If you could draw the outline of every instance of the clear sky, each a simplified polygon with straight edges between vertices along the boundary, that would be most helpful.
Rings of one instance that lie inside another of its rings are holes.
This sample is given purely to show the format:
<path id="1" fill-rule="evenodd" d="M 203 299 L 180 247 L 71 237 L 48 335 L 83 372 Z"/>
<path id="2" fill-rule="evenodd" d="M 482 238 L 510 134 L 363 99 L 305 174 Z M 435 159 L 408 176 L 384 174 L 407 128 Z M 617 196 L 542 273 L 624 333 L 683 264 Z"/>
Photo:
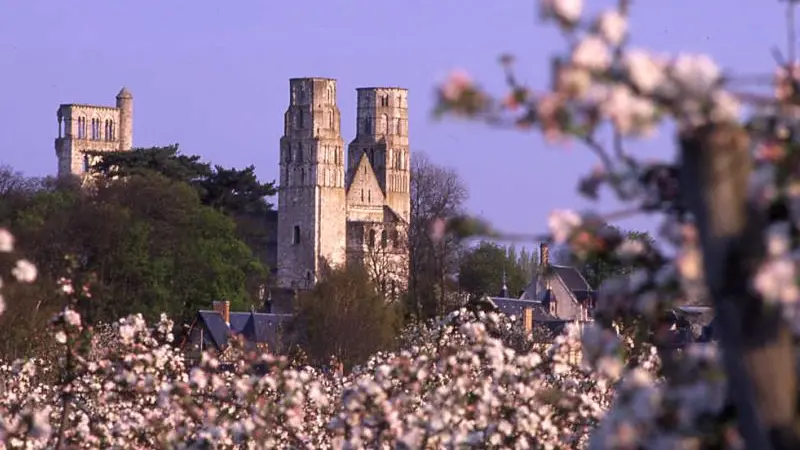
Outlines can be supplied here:
<path id="1" fill-rule="evenodd" d="M 452 68 L 465 68 L 489 87 L 500 90 L 503 76 L 496 62 L 500 52 L 516 53 L 523 76 L 535 89 L 546 86 L 549 54 L 565 45 L 558 32 L 537 22 L 535 0 L 238 0 L 234 1 L 166 0 L 6 0 L 0 16 L 0 164 L 8 164 L 30 176 L 54 174 L 57 166 L 52 142 L 57 133 L 56 110 L 60 103 L 114 104 L 114 96 L 124 84 L 134 95 L 134 146 L 180 144 L 183 151 L 225 166 L 255 165 L 261 179 L 271 180 L 277 177 L 278 144 L 288 100 L 288 78 L 314 76 L 337 78 L 344 141 L 353 139 L 355 124 L 355 87 L 396 84 L 410 89 L 410 128 L 412 151 L 427 153 L 435 162 L 456 168 L 470 188 L 469 208 L 508 232 L 544 232 L 548 211 L 558 207 L 587 207 L 575 192 L 576 178 L 596 163 L 587 150 L 577 147 L 566 149 L 546 146 L 538 134 L 494 130 L 480 125 L 450 121 L 435 123 L 430 118 L 433 85 Z M 634 2 L 632 33 L 634 44 L 669 52 L 691 50 L 710 53 L 725 67 L 749 74 L 772 71 L 771 46 L 785 47 L 783 5 L 774 0 L 648 0 Z M 672 157 L 671 137 L 666 134 L 634 150 L 645 157 Z M 647 218 L 622 223 L 628 227 L 651 228 Z M 610 3 L 587 0 L 589 8 L 598 9 Z M 608 211 L 615 206 L 605 201 L 599 208 Z"/>

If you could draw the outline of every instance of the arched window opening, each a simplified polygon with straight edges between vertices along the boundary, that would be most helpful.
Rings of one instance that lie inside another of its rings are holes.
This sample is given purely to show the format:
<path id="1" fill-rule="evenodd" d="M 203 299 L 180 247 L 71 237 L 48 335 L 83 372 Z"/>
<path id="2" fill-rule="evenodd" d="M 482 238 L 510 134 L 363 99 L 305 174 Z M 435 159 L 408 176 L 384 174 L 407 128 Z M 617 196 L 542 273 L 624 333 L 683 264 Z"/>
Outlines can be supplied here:
<path id="1" fill-rule="evenodd" d="M 101 123 L 100 119 L 93 119 L 93 134 L 92 139 L 96 140 L 100 140 L 101 138 L 101 130 L 100 123 Z"/>
<path id="2" fill-rule="evenodd" d="M 90 165 L 90 160 L 89 155 L 85 154 L 83 156 L 83 171 L 84 173 L 89 172 L 91 164 Z"/>
<path id="3" fill-rule="evenodd" d="M 330 129 L 334 129 L 334 114 L 332 111 L 329 116 L 329 127 Z"/>
<path id="4" fill-rule="evenodd" d="M 301 174 L 300 181 L 300 185 L 305 185 L 305 171 L 302 167 L 301 170 Z"/>
<path id="5" fill-rule="evenodd" d="M 304 128 L 304 115 L 302 110 L 298 109 L 296 115 L 297 113 L 297 122 L 299 130 Z"/>
<path id="6" fill-rule="evenodd" d="M 375 230 L 370 230 L 369 233 L 368 244 L 369 248 L 374 248 L 375 244 L 376 234 Z"/>
<path id="7" fill-rule="evenodd" d="M 383 132 L 388 135 L 390 132 L 390 121 L 388 115 L 384 114 L 383 115 L 383 125 L 384 129 Z"/>
<path id="8" fill-rule="evenodd" d="M 370 117 L 368 117 L 364 119 L 364 130 L 365 134 L 372 134 L 372 121 Z"/>
<path id="9" fill-rule="evenodd" d="M 300 243 L 300 227 L 296 224 L 293 229 L 292 243 L 296 245 Z"/>
<path id="10" fill-rule="evenodd" d="M 361 201 L 364 202 L 364 191 L 365 190 L 361 189 Z"/>
<path id="11" fill-rule="evenodd" d="M 381 233 L 381 246 L 382 248 L 386 248 L 388 245 L 388 234 L 386 230 L 383 230 Z"/>
<path id="12" fill-rule="evenodd" d="M 371 190 L 368 190 L 367 195 L 368 193 L 368 202 L 371 203 Z"/>
<path id="13" fill-rule="evenodd" d="M 402 135 L 402 130 L 401 119 L 397 119 L 396 124 L 396 129 L 395 133 L 398 135 Z"/>
<path id="14" fill-rule="evenodd" d="M 303 164 L 304 162 L 304 157 L 303 153 L 302 144 L 298 143 L 297 154 L 297 163 L 299 164 Z"/>
<path id="15" fill-rule="evenodd" d="M 402 107 L 402 96 L 398 95 L 397 98 L 397 102 L 396 107 Z"/>
<path id="16" fill-rule="evenodd" d="M 292 160 L 292 155 L 291 144 L 288 144 L 284 149 L 284 161 L 289 164 Z"/>

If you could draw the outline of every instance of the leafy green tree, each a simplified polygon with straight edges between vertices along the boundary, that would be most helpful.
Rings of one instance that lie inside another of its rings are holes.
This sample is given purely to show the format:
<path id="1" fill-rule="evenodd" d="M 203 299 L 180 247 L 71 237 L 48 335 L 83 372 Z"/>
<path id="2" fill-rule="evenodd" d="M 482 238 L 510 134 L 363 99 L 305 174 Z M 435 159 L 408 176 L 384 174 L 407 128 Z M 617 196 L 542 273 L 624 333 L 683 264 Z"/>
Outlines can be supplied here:
<path id="1" fill-rule="evenodd" d="M 378 294 L 378 290 L 366 272 L 358 266 L 332 270 L 321 279 L 312 290 L 299 296 L 295 325 L 303 337 L 304 351 L 313 363 L 324 365 L 334 358 L 342 363 L 346 370 L 362 362 L 377 351 L 391 348 L 399 329 L 401 316 L 396 304 L 389 304 Z"/>
<path id="2" fill-rule="evenodd" d="M 118 177 L 123 178 L 138 175 L 144 175 L 156 172 L 173 181 L 181 181 L 195 186 L 211 175 L 212 170 L 209 164 L 202 162 L 200 157 L 195 155 L 189 156 L 180 154 L 178 144 L 161 147 L 138 148 L 131 151 L 103 152 L 88 152 L 94 162 L 90 170 L 109 179 Z"/>
<path id="3" fill-rule="evenodd" d="M 93 171 L 102 175 L 106 180 L 137 177 L 157 173 L 170 180 L 187 184 L 195 190 L 202 204 L 221 212 L 234 219 L 236 226 L 236 234 L 261 260 L 265 264 L 269 261 L 268 250 L 271 241 L 270 230 L 265 224 L 272 205 L 266 199 L 276 194 L 274 182 L 263 183 L 259 181 L 255 173 L 255 167 L 251 165 L 243 169 L 228 168 L 203 162 L 199 156 L 181 155 L 178 144 L 168 146 L 134 149 L 133 151 L 117 152 L 95 152 L 90 154 L 94 157 Z M 259 282 L 255 285 L 248 284 L 250 290 L 257 291 Z"/>
<path id="4" fill-rule="evenodd" d="M 58 185 L 8 200 L 0 200 L 0 223 L 8 226 L 19 238 L 20 251 L 38 265 L 41 276 L 53 282 L 71 270 L 76 277 L 91 284 L 92 296 L 83 300 L 79 308 L 89 321 L 109 321 L 130 313 L 140 312 L 152 318 L 163 312 L 180 319 L 187 319 L 213 300 L 228 299 L 234 308 L 248 308 L 253 294 L 247 290 L 248 280 L 266 278 L 266 270 L 249 249 L 236 235 L 236 226 L 232 219 L 214 209 L 201 204 L 196 190 L 186 183 L 169 179 L 157 173 L 146 174 L 101 184 L 95 192 L 89 192 L 72 185 Z M 13 208 L 2 205 L 11 201 Z"/>
<path id="5" fill-rule="evenodd" d="M 265 183 L 259 182 L 255 174 L 255 167 L 251 165 L 243 169 L 227 169 L 218 165 L 212 166 L 208 163 L 202 162 L 200 157 L 195 155 L 189 156 L 180 153 L 178 143 L 171 146 L 144 148 L 121 152 L 90 152 L 95 161 L 91 170 L 102 175 L 107 179 L 124 178 L 156 172 L 171 180 L 187 183 L 196 189 L 203 204 L 232 216 L 243 214 L 261 214 L 270 209 L 272 205 L 266 201 L 266 197 L 275 195 L 276 190 L 273 182 Z"/>
<path id="6" fill-rule="evenodd" d="M 519 259 L 514 250 L 510 252 L 505 248 L 492 242 L 481 242 L 478 246 L 467 252 L 461 259 L 458 278 L 461 289 L 473 298 L 477 298 L 486 295 L 495 296 L 501 294 L 504 278 L 509 296 L 516 297 L 525 287 L 530 278 L 519 263 Z"/>

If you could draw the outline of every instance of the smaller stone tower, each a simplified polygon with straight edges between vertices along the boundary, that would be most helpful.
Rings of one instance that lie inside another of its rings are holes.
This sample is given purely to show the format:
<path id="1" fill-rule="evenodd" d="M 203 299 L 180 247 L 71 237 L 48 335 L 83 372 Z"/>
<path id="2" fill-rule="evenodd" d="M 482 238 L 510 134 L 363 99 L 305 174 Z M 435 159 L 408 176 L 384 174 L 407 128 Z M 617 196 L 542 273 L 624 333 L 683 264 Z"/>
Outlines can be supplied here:
<path id="1" fill-rule="evenodd" d="M 58 127 L 58 135 L 55 141 L 55 149 L 58 160 L 58 176 L 74 175 L 83 177 L 93 162 L 86 151 L 126 151 L 131 149 L 133 145 L 133 96 L 124 86 L 116 96 L 116 107 L 81 104 L 61 104 L 57 111 Z"/>
<path id="2" fill-rule="evenodd" d="M 290 104 L 285 114 L 284 134 L 280 141 L 280 156 L 278 234 L 278 281 L 281 287 L 303 289 L 312 287 L 324 266 L 337 266 L 345 263 L 346 213 L 345 181 L 343 140 L 340 133 L 340 113 L 336 101 L 336 80 L 324 78 L 299 78 L 290 80 Z"/>
<path id="3" fill-rule="evenodd" d="M 348 180 L 352 179 L 362 154 L 366 154 L 385 195 L 385 203 L 407 223 L 410 217 L 410 158 L 408 132 L 408 89 L 393 87 L 357 88 L 357 131 L 355 139 L 350 143 L 348 150 Z"/>
<path id="4" fill-rule="evenodd" d="M 133 96 L 124 86 L 117 95 L 116 98 L 116 106 L 119 111 L 120 130 L 119 149 L 121 151 L 130 150 L 133 146 Z"/>

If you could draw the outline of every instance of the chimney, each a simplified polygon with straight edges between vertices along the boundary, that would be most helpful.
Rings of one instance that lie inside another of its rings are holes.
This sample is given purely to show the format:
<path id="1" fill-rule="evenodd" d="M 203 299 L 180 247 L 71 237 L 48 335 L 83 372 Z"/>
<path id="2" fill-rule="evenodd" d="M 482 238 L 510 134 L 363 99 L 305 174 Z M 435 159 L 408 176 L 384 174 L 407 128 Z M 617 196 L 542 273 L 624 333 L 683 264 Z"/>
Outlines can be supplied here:
<path id="1" fill-rule="evenodd" d="M 226 300 L 223 302 L 222 315 L 223 319 L 230 327 L 230 301 Z"/>
<path id="2" fill-rule="evenodd" d="M 539 263 L 540 267 L 544 268 L 550 265 L 549 256 L 549 245 L 545 242 L 540 243 L 540 252 Z"/>
<path id="3" fill-rule="evenodd" d="M 533 320 L 533 312 L 532 308 L 526 308 L 524 309 L 523 318 L 523 323 L 525 331 L 529 333 L 532 332 Z"/>
<path id="4" fill-rule="evenodd" d="M 224 316 L 224 307 L 223 302 L 217 301 L 213 301 L 212 304 L 212 310 L 218 313 L 222 316 Z"/>

